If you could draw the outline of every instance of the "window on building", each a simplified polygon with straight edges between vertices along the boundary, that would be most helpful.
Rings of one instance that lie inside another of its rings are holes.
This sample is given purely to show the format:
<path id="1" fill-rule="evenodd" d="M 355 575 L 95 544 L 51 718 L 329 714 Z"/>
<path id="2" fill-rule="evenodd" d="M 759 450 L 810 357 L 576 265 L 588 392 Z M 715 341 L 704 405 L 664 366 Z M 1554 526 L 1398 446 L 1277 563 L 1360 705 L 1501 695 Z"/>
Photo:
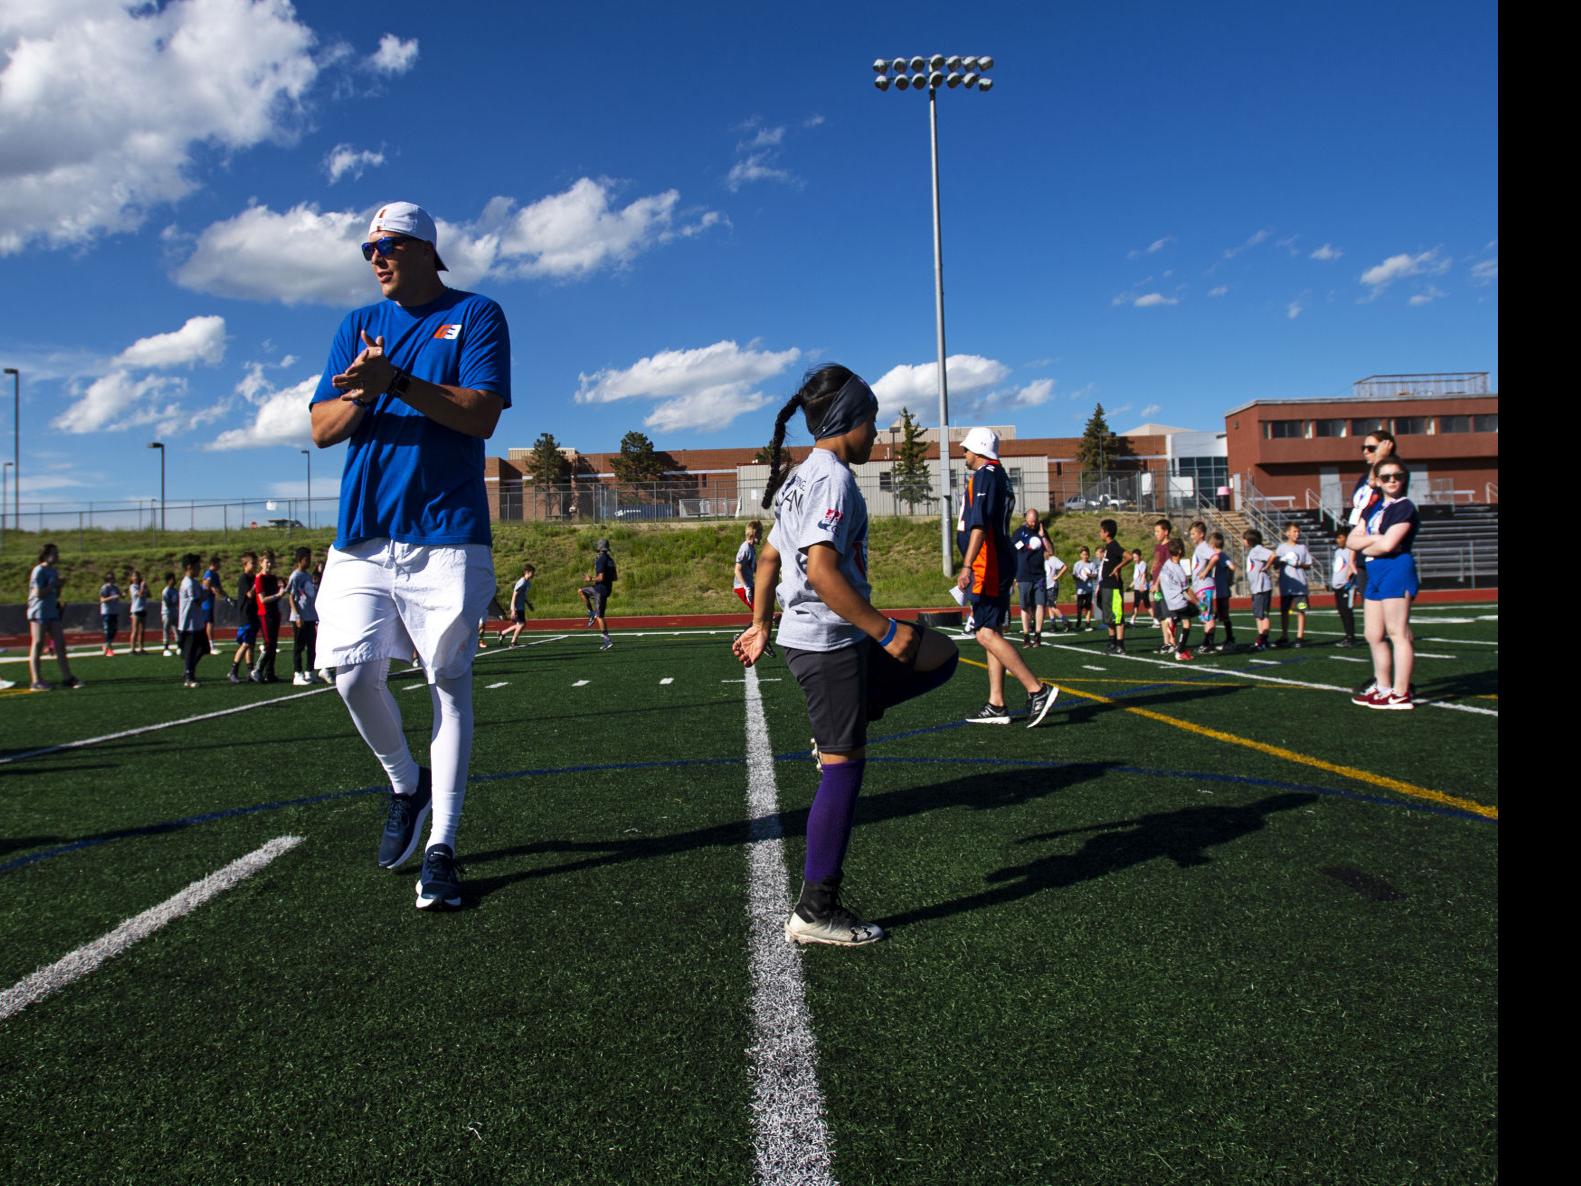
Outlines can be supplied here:
<path id="1" fill-rule="evenodd" d="M 1302 420 L 1272 420 L 1264 422 L 1265 434 L 1268 439 L 1278 439 L 1301 438 L 1307 436 L 1307 422 Z"/>
<path id="2" fill-rule="evenodd" d="M 1441 434 L 1449 434 L 1468 433 L 1472 431 L 1472 417 L 1468 415 L 1442 415 L 1437 418 L 1437 431 Z"/>
<path id="3" fill-rule="evenodd" d="M 889 470 L 882 470 L 879 474 L 879 488 L 881 492 L 890 492 L 893 488 L 893 469 Z"/>
<path id="4" fill-rule="evenodd" d="M 1474 417 L 1475 431 L 1498 433 L 1498 414 L 1490 414 L 1478 415 Z"/>
<path id="5" fill-rule="evenodd" d="M 1354 437 L 1364 437 L 1381 429 L 1387 429 L 1388 425 L 1384 420 L 1376 418 L 1365 418 L 1363 419 L 1352 419 L 1350 423 L 1350 435 Z"/>
<path id="6" fill-rule="evenodd" d="M 1196 491 L 1201 494 L 1212 495 L 1219 487 L 1228 485 L 1228 458 L 1220 456 L 1180 457 L 1172 461 L 1173 476 L 1193 478 Z"/>
<path id="7" fill-rule="evenodd" d="M 1323 438 L 1346 437 L 1349 425 L 1348 421 L 1340 419 L 1315 420 L 1313 436 Z"/>
<path id="8" fill-rule="evenodd" d="M 1394 422 L 1394 432 L 1397 436 L 1408 435 L 1427 435 L 1429 431 L 1429 417 L 1395 417 Z"/>

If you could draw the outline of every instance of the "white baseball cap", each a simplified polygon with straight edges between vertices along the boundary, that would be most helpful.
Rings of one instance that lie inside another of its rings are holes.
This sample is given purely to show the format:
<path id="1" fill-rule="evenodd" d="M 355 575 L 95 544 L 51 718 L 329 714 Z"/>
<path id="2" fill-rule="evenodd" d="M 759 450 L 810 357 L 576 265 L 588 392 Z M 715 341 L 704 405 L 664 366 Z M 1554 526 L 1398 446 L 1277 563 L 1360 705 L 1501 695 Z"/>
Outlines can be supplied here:
<path id="1" fill-rule="evenodd" d="M 399 201 L 386 204 L 377 211 L 370 224 L 368 234 L 370 241 L 382 232 L 398 234 L 422 240 L 434 246 L 437 270 L 448 270 L 438 255 L 437 246 L 437 229 L 434 221 L 427 211 L 414 203 Z"/>
<path id="2" fill-rule="evenodd" d="M 960 442 L 963 449 L 994 460 L 999 460 L 999 436 L 986 427 L 973 427 Z"/>

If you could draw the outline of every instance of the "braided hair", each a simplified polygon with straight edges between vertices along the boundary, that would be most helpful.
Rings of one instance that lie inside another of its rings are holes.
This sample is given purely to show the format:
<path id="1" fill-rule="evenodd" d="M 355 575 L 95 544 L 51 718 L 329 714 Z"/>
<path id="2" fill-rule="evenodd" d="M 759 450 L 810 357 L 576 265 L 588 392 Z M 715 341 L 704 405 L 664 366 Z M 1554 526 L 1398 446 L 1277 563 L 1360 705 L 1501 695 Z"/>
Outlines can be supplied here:
<path id="1" fill-rule="evenodd" d="M 788 475 L 788 469 L 782 472 L 782 449 L 787 423 L 796 409 L 801 408 L 809 428 L 820 422 L 826 409 L 853 375 L 852 371 L 840 364 L 826 364 L 805 372 L 801 386 L 777 414 L 774 431 L 769 447 L 771 457 L 769 478 L 761 504 L 764 509 L 769 509 L 778 490 Z"/>

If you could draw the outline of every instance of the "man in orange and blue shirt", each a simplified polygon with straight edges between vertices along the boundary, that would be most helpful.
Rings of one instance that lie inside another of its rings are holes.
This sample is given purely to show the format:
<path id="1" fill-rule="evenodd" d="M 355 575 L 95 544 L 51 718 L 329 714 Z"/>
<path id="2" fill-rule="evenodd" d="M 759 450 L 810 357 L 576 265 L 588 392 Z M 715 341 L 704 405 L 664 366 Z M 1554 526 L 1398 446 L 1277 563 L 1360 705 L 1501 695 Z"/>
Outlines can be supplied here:
<path id="1" fill-rule="evenodd" d="M 1043 722 L 1057 695 L 1057 689 L 1041 684 L 1003 633 L 1009 614 L 1010 590 L 1016 572 L 1008 525 L 1014 510 L 1014 494 L 998 458 L 999 437 L 986 427 L 971 428 L 961 443 L 970 472 L 958 525 L 958 544 L 965 558 L 956 584 L 968 594 L 977 639 L 987 654 L 990 699 L 978 713 L 967 718 L 969 724 L 1008 724 L 1012 718 L 1004 700 L 1005 673 L 1008 669 L 1028 693 L 1028 728 Z"/>

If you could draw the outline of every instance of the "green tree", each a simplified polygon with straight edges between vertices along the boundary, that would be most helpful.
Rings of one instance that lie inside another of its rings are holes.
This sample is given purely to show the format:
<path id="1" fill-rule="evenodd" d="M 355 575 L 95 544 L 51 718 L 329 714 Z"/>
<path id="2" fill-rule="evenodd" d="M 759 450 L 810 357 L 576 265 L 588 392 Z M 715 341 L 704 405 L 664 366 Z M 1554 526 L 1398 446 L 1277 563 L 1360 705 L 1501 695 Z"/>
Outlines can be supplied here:
<path id="1" fill-rule="evenodd" d="M 570 478 L 571 467 L 554 436 L 544 431 L 536 441 L 526 463 L 527 472 L 533 478 L 534 488 L 540 495 L 545 513 L 563 514 L 565 503 L 564 493 L 561 488 Z"/>
<path id="2" fill-rule="evenodd" d="M 1082 467 L 1084 482 L 1098 478 L 1107 471 L 1117 458 L 1125 452 L 1125 443 L 1109 427 L 1101 404 L 1097 404 L 1093 413 L 1087 422 L 1077 450 L 1077 458 Z"/>
<path id="3" fill-rule="evenodd" d="M 893 496 L 914 512 L 915 505 L 926 500 L 930 491 L 930 477 L 926 461 L 927 446 L 924 440 L 925 431 L 908 409 L 903 408 L 901 415 L 902 438 L 896 449 L 892 475 Z"/>
<path id="4" fill-rule="evenodd" d="M 658 481 L 667 469 L 664 459 L 655 449 L 653 443 L 645 434 L 635 431 L 625 433 L 620 443 L 618 454 L 612 458 L 611 467 L 618 482 L 634 486 L 641 483 Z"/>

